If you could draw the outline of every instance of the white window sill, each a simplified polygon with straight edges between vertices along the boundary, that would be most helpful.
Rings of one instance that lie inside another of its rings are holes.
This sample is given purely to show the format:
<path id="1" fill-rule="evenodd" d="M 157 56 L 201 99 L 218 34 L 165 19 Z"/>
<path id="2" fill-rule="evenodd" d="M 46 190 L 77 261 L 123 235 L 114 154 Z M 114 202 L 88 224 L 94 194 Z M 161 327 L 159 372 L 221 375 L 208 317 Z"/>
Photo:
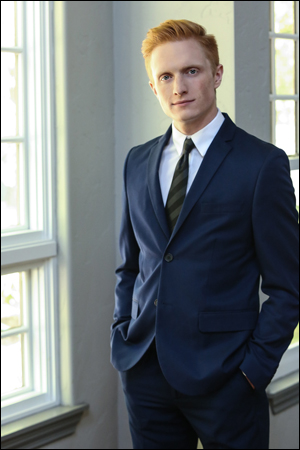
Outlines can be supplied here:
<path id="1" fill-rule="evenodd" d="M 48 410 L 5 425 L 1 427 L 1 449 L 32 449 L 39 448 L 56 440 L 61 439 L 75 432 L 76 427 L 80 420 L 84 411 L 90 407 L 87 403 L 75 406 L 59 406 Z"/>
<path id="2" fill-rule="evenodd" d="M 299 402 L 299 370 L 273 380 L 270 384 L 267 389 L 267 394 L 273 415 L 278 414 L 283 411 L 291 407 Z"/>

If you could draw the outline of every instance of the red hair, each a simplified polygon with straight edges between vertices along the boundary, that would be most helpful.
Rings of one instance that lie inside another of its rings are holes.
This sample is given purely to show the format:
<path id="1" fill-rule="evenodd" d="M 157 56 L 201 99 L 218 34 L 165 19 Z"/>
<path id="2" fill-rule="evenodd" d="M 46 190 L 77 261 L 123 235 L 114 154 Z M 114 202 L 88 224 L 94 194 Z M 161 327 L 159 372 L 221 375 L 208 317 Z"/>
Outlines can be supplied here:
<path id="1" fill-rule="evenodd" d="M 145 62 L 146 69 L 150 80 L 152 80 L 151 61 L 151 54 L 156 47 L 167 42 L 172 42 L 185 40 L 193 38 L 201 45 L 211 65 L 213 74 L 215 74 L 219 61 L 218 46 L 215 38 L 212 34 L 207 34 L 205 28 L 198 24 L 187 20 L 167 20 L 157 27 L 149 29 L 147 35 L 142 44 L 142 52 Z"/>

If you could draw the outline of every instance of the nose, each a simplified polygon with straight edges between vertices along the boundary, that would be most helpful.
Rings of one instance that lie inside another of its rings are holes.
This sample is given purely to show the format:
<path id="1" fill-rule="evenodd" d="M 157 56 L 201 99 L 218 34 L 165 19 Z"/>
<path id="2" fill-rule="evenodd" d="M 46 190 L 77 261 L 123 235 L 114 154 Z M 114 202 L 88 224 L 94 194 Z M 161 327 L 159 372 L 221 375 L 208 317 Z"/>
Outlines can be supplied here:
<path id="1" fill-rule="evenodd" d="M 174 78 L 173 92 L 176 96 L 177 95 L 181 96 L 187 93 L 187 87 L 185 83 L 183 78 L 180 76 L 178 76 Z"/>

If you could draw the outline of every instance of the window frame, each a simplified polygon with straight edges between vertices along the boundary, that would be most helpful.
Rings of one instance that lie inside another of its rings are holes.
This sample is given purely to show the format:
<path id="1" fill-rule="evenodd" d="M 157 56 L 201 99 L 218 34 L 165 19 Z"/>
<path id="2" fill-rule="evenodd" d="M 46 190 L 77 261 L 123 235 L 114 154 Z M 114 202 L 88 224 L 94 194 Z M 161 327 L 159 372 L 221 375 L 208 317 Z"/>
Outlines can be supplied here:
<path id="1" fill-rule="evenodd" d="M 12 51 L 23 51 L 24 99 L 24 136 L 1 138 L 1 142 L 23 141 L 27 155 L 25 166 L 25 185 L 28 213 L 27 227 L 18 227 L 1 231 L 1 275 L 29 270 L 31 280 L 29 289 L 31 289 L 29 318 L 29 326 L 32 339 L 32 348 L 28 371 L 33 381 L 32 389 L 28 392 L 20 390 L 19 395 L 11 394 L 1 404 L 1 424 L 3 425 L 59 405 L 60 401 L 58 344 L 57 253 L 55 185 L 55 134 L 54 69 L 53 1 L 17 2 L 18 8 L 22 7 L 22 28 L 23 41 L 21 47 L 16 46 Z M 5 47 L 4 51 L 9 51 L 13 48 Z"/>
<path id="2" fill-rule="evenodd" d="M 295 155 L 289 156 L 291 170 L 299 170 L 299 3 L 295 1 L 294 4 L 295 32 L 294 34 L 275 33 L 274 28 L 274 1 L 270 1 L 270 29 L 269 33 L 271 61 L 271 92 L 269 97 L 271 109 L 271 133 L 272 143 L 275 143 L 276 118 L 275 105 L 275 100 L 291 100 L 295 101 L 295 121 L 296 128 L 295 151 L 296 151 Z M 276 94 L 275 81 L 275 40 L 276 38 L 292 40 L 295 42 L 295 95 L 280 95 Z"/>
<path id="3" fill-rule="evenodd" d="M 295 150 L 296 154 L 289 157 L 291 171 L 295 170 L 299 170 L 299 2 L 294 2 L 295 34 L 291 34 L 275 33 L 274 28 L 274 1 L 270 1 L 270 30 L 269 32 L 270 48 L 271 92 L 269 96 L 271 111 L 271 133 L 272 143 L 275 143 L 275 130 L 276 126 L 275 105 L 275 100 L 294 100 L 296 103 L 295 107 L 296 121 L 296 137 L 295 142 L 296 146 Z M 277 95 L 275 89 L 275 39 L 278 38 L 293 39 L 295 42 L 295 95 Z M 277 371 L 273 379 L 273 381 L 284 378 L 293 373 L 299 371 L 299 342 L 290 345 L 283 356 Z"/>

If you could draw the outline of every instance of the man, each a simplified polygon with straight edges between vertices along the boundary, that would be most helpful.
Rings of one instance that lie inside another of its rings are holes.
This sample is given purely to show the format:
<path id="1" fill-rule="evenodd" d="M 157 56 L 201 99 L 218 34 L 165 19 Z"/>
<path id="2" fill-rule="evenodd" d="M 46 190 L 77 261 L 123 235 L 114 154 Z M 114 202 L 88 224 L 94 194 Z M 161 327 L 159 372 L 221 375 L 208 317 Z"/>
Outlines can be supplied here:
<path id="1" fill-rule="evenodd" d="M 287 156 L 283 151 L 250 135 L 235 126 L 227 114 L 219 112 L 216 105 L 216 90 L 221 84 L 223 72 L 215 39 L 199 25 L 185 20 L 170 20 L 149 31 L 142 48 L 151 87 L 163 110 L 173 121 L 165 135 L 132 149 L 126 159 L 124 170 L 123 214 L 120 237 L 120 247 L 123 263 L 117 270 L 116 304 L 111 339 L 113 365 L 120 372 L 128 410 L 131 434 L 134 448 L 196 448 L 198 436 L 205 448 L 268 449 L 269 424 L 268 403 L 265 392 L 291 339 L 298 319 L 298 221 Z M 262 289 L 269 297 L 259 313 L 259 285 L 261 275 Z"/>

